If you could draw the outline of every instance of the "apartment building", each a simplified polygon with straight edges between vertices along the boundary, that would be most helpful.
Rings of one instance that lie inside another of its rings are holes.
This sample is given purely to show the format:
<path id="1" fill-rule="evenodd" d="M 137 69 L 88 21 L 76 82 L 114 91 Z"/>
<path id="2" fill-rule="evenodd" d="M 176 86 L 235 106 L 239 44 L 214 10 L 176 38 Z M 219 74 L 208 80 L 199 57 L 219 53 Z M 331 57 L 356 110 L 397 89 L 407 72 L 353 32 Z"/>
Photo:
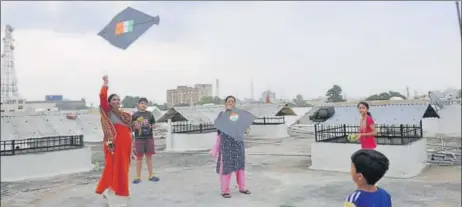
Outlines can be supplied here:
<path id="1" fill-rule="evenodd" d="M 212 96 L 212 84 L 195 84 L 194 87 L 186 86 L 177 86 L 177 88 L 168 90 L 166 95 L 167 103 L 170 106 L 188 104 L 195 104 L 199 102 L 202 98 L 203 97 L 208 96 Z"/>

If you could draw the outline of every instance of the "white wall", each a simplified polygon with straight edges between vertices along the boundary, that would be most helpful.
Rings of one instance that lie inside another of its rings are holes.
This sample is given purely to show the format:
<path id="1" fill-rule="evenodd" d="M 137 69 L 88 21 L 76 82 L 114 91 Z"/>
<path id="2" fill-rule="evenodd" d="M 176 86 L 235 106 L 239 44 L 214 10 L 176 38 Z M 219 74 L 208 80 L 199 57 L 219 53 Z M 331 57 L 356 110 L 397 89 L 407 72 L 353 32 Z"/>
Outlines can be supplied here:
<path id="1" fill-rule="evenodd" d="M 288 126 L 285 124 L 280 124 L 278 125 L 252 125 L 250 129 L 250 133 L 249 135 L 250 137 L 269 138 L 275 138 L 288 137 Z"/>
<path id="2" fill-rule="evenodd" d="M 2 130 L 1 135 L 1 140 L 6 140 L 28 138 L 48 136 L 59 136 L 83 134 L 85 142 L 101 142 L 103 135 L 99 114 L 85 113 L 79 113 L 76 120 L 67 119 L 65 113 L 59 112 L 52 112 L 41 115 L 32 116 L 24 115 L 20 115 L 11 117 L 5 116 L 1 116 L 1 126 Z"/>
<path id="3" fill-rule="evenodd" d="M 178 133 L 172 133 L 170 137 L 167 134 L 166 144 L 167 146 L 166 151 L 187 151 L 206 150 L 210 150 L 215 143 L 217 134 L 215 131 L 210 133 L 200 133 L 196 134 Z"/>
<path id="4" fill-rule="evenodd" d="M 433 137 L 437 135 L 441 135 L 445 137 L 461 137 L 461 130 L 462 132 L 461 126 L 462 122 L 461 121 L 461 105 L 449 105 L 444 107 L 438 111 L 439 116 L 440 114 L 440 119 L 432 118 L 427 119 L 423 119 L 422 124 L 423 124 L 424 136 Z"/>
<path id="5" fill-rule="evenodd" d="M 76 173 L 89 171 L 93 169 L 93 165 L 91 163 L 91 151 L 90 147 L 85 147 L 87 148 L 68 150 L 21 155 L 7 156 L 1 156 L 1 182 L 8 182 L 50 177 L 59 175 Z"/>
<path id="6" fill-rule="evenodd" d="M 309 111 L 313 108 L 311 107 L 295 107 L 291 109 L 298 115 L 294 116 L 284 116 L 285 120 L 287 126 L 291 126 L 292 125 L 302 117 Z"/>
<path id="7" fill-rule="evenodd" d="M 166 126 L 167 130 L 166 139 L 166 151 L 189 151 L 206 150 L 210 150 L 216 142 L 216 132 L 204 133 L 199 133 L 195 134 L 191 133 L 172 133 L 172 124 L 170 119 Z M 279 125 L 252 125 L 250 131 L 250 137 L 278 138 L 283 137 L 288 137 L 287 131 L 288 127 L 284 123 Z"/>
<path id="8" fill-rule="evenodd" d="M 390 166 L 389 170 L 386 174 L 387 177 L 408 178 L 416 176 L 426 167 L 427 159 L 427 152 L 426 139 L 422 139 L 407 145 L 378 145 L 377 150 L 386 155 L 390 161 Z M 351 164 L 350 156 L 356 151 L 360 149 L 360 144 L 324 143 L 318 142 L 311 144 L 311 156 L 312 164 L 310 169 L 342 172 L 350 172 Z"/>

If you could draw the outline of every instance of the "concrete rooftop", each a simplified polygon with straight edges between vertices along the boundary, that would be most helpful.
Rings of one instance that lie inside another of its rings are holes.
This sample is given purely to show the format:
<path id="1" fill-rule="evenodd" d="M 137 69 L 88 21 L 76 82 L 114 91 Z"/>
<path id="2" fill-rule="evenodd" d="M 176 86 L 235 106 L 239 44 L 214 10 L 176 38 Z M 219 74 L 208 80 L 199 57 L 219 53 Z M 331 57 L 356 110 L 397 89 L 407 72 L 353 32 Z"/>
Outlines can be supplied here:
<path id="1" fill-rule="evenodd" d="M 248 144 L 247 153 L 248 188 L 254 194 L 250 195 L 240 195 L 235 188 L 230 199 L 225 199 L 220 196 L 218 176 L 215 172 L 215 160 L 206 154 L 170 153 L 161 152 L 154 158 L 154 165 L 161 179 L 158 183 L 146 181 L 136 185 L 131 184 L 131 197 L 129 201 L 131 207 L 216 207 L 233 207 L 237 206 L 250 207 L 313 207 L 342 206 L 344 199 L 355 187 L 348 173 L 339 173 L 309 170 L 310 160 L 305 156 L 278 156 L 273 154 L 287 153 L 296 154 L 309 154 L 309 141 L 305 139 L 286 138 L 284 141 L 275 139 L 269 140 L 253 140 Z M 108 206 L 106 200 L 94 193 L 96 183 L 100 175 L 100 170 L 81 174 L 62 176 L 50 179 L 1 184 L 1 207 L 64 207 L 99 207 Z M 391 194 L 394 206 L 403 207 L 454 207 L 461 206 L 461 166 L 440 167 L 431 165 L 422 175 L 409 179 L 397 179 L 385 178 L 380 181 L 379 185 L 384 188 Z M 93 157 L 95 161 L 102 160 L 100 146 L 97 146 Z M 271 153 L 274 155 L 256 155 L 260 153 Z M 132 165 L 132 175 L 134 170 Z"/>

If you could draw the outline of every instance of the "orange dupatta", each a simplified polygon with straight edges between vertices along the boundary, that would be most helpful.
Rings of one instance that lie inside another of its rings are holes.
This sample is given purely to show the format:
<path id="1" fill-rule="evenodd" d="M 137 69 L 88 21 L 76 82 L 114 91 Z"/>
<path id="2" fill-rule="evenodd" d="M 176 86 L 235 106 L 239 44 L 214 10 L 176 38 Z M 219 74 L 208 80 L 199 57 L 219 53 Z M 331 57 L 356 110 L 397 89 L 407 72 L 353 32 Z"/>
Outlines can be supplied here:
<path id="1" fill-rule="evenodd" d="M 100 111 L 102 128 L 104 136 L 104 140 L 108 145 L 108 146 L 113 153 L 114 144 L 116 140 L 117 134 L 117 133 L 114 126 L 111 121 L 108 114 L 106 113 L 102 107 L 100 107 Z M 128 113 L 122 111 L 118 111 L 112 114 L 118 115 L 123 122 L 129 126 L 131 126 L 132 118 L 132 116 Z M 109 144 L 112 144 L 112 147 L 109 147 Z"/>

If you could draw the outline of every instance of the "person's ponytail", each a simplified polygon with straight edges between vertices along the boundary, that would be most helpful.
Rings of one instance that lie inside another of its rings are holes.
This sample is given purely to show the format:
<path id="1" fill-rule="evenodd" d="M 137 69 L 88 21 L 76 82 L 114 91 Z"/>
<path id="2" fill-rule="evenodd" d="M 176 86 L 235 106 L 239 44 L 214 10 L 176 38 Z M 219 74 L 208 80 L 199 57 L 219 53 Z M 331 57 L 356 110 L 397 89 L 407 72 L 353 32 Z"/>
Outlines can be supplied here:
<path id="1" fill-rule="evenodd" d="M 367 115 L 370 116 L 372 119 L 372 116 L 370 112 L 368 110 Z"/>

